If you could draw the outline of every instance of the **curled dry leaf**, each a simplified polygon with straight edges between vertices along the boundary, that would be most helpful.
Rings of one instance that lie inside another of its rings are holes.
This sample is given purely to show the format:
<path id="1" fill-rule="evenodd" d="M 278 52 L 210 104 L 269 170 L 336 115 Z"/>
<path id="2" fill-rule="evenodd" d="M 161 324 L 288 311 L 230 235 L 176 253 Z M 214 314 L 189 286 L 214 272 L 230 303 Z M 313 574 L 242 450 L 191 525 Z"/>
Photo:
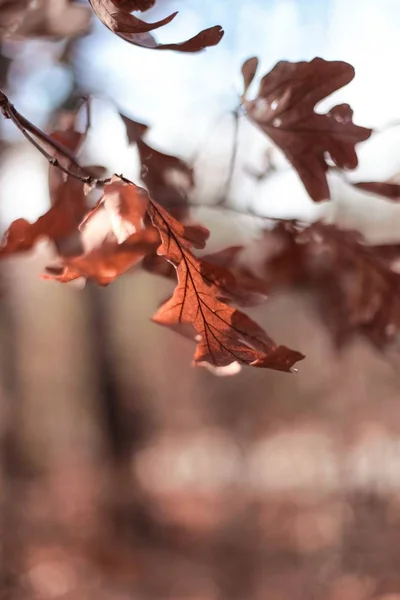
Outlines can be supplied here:
<path id="1" fill-rule="evenodd" d="M 171 299 L 161 306 L 152 319 L 156 322 L 174 328 L 187 325 L 192 326 L 195 332 L 193 337 L 197 343 L 193 364 L 201 365 L 205 363 L 218 368 L 238 363 L 290 372 L 294 364 L 305 356 L 284 346 L 277 346 L 258 325 L 246 315 L 224 303 L 224 295 L 212 275 L 208 265 L 195 257 L 191 251 L 191 247 L 203 248 L 206 238 L 205 231 L 196 236 L 187 234 L 185 227 L 177 221 L 155 202 L 149 204 L 149 213 L 154 226 L 160 231 L 161 241 L 158 253 L 174 264 L 177 270 L 178 283 Z"/>
<path id="2" fill-rule="evenodd" d="M 155 39 L 149 32 L 168 24 L 176 17 L 177 12 L 173 13 L 161 20 L 153 23 L 147 23 L 129 13 L 134 10 L 146 10 L 155 4 L 155 2 L 144 1 L 136 2 L 129 0 L 89 0 L 94 12 L 104 25 L 120 37 L 132 44 L 150 49 L 169 50 L 174 50 L 182 52 L 198 52 L 208 47 L 218 44 L 224 33 L 220 26 L 215 26 L 204 30 L 188 40 L 180 43 L 162 44 L 157 43 Z"/>
<path id="3" fill-rule="evenodd" d="M 311 198 L 317 202 L 329 199 L 330 194 L 326 176 L 329 158 L 341 169 L 354 169 L 358 163 L 355 147 L 356 144 L 369 138 L 372 130 L 354 124 L 352 120 L 353 112 L 348 104 L 335 105 L 327 114 L 319 114 L 314 111 L 316 104 L 332 93 L 350 82 L 354 76 L 353 66 L 341 61 L 326 61 L 320 58 L 316 58 L 311 61 L 294 63 L 281 61 L 266 75 L 262 78 L 256 99 L 244 103 L 250 119 L 262 129 L 283 152 L 296 170 Z"/>
<path id="4" fill-rule="evenodd" d="M 138 11 L 145 11 L 151 9 L 155 4 L 156 0 L 112 0 L 116 7 L 124 10 L 129 12 Z"/>
<path id="5" fill-rule="evenodd" d="M 102 285 L 107 285 L 140 261 L 147 254 L 155 250 L 159 242 L 159 235 L 153 227 L 145 227 L 144 220 L 148 205 L 148 194 L 144 189 L 124 181 L 115 176 L 109 184 L 105 186 L 104 193 L 94 209 L 90 211 L 80 226 L 85 251 L 81 255 L 65 258 L 60 266 L 47 267 L 47 275 L 43 276 L 48 279 L 55 279 L 64 283 L 82 277 L 93 280 Z"/>
<path id="6" fill-rule="evenodd" d="M 81 277 L 92 280 L 101 285 L 108 285 L 135 265 L 147 254 L 154 250 L 159 243 L 159 234 L 154 228 L 146 228 L 135 233 L 119 244 L 106 239 L 100 246 L 93 249 L 82 255 L 65 259 L 62 266 L 46 267 L 47 274 L 41 275 L 45 279 L 51 279 L 66 283 Z"/>

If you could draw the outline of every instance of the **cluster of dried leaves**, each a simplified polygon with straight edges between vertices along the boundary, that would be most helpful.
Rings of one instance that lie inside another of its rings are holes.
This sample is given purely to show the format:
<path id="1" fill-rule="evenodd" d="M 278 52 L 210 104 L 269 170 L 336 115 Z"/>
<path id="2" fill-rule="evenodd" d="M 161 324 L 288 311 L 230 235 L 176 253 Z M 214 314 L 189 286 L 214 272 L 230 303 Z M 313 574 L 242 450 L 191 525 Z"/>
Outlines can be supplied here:
<path id="1" fill-rule="evenodd" d="M 83 277 L 106 286 L 140 262 L 150 271 L 171 277 L 177 275 L 177 284 L 172 297 L 157 310 L 153 321 L 173 328 L 197 342 L 194 362 L 224 373 L 235 373 L 242 364 L 288 371 L 304 356 L 298 352 L 275 344 L 259 326 L 234 306 L 255 304 L 281 285 L 303 285 L 313 290 L 338 341 L 342 342 L 356 332 L 363 334 L 382 349 L 396 337 L 400 326 L 400 308 L 398 304 L 399 276 L 393 268 L 393 257 L 367 246 L 358 234 L 319 223 L 308 225 L 292 222 L 279 222 L 262 237 L 259 250 L 266 255 L 264 272 L 256 276 L 237 262 L 242 248 L 236 247 L 200 259 L 194 252 L 205 247 L 209 231 L 203 227 L 189 222 L 188 195 L 195 185 L 193 169 L 179 158 L 164 154 L 150 147 L 144 140 L 148 126 L 123 116 L 129 142 L 137 145 L 142 166 L 142 181 L 147 189 L 138 186 L 121 175 L 103 179 L 98 167 L 80 165 L 77 157 L 86 135 L 76 130 L 75 115 L 67 113 L 59 130 L 47 135 L 24 118 L 2 93 L 0 103 L 2 111 L 46 157 L 50 164 L 49 184 L 51 199 L 51 208 L 33 224 L 22 218 L 14 221 L 5 235 L 0 250 L 0 257 L 31 250 L 39 239 L 46 238 L 54 244 L 59 256 L 59 263 L 48 267 L 44 277 L 66 283 Z M 298 174 L 312 199 L 317 202 L 330 199 L 327 172 L 332 165 L 341 170 L 357 167 L 356 145 L 370 137 L 372 130 L 353 124 L 353 112 L 348 104 L 337 105 L 325 114 L 315 112 L 316 104 L 352 80 L 355 70 L 347 63 L 316 58 L 309 62 L 280 62 L 262 78 L 255 99 L 247 100 L 247 94 L 257 72 L 258 60 L 250 57 L 242 66 L 244 89 L 241 101 L 247 115 L 283 152 Z M 148 23 L 130 13 L 152 8 L 156 0 L 89 0 L 94 12 L 109 29 L 128 42 L 148 48 L 193 52 L 215 45 L 222 39 L 223 32 L 220 26 L 211 27 L 182 43 L 158 44 L 150 32 L 171 22 L 176 12 L 155 23 Z M 54 3 L 8 2 L 3 0 L 0 4 L 0 16 L 8 33 L 62 34 L 51 29 L 47 12 Z M 390 182 L 361 182 L 353 185 L 393 200 L 400 198 L 400 185 Z M 73 29 L 76 34 L 86 22 L 87 10 L 64 1 L 57 4 L 58 10 L 79 11 L 79 25 Z M 102 197 L 92 206 L 92 192 L 97 186 L 103 189 Z"/>
<path id="2" fill-rule="evenodd" d="M 400 276 L 396 265 L 399 255 L 397 246 L 374 247 L 367 244 L 359 232 L 339 229 L 335 226 L 318 222 L 311 224 L 288 221 L 278 223 L 271 229 L 265 230 L 260 243 L 265 256 L 264 277 L 270 291 L 295 286 L 312 293 L 324 321 L 330 328 L 337 344 L 341 346 L 356 335 L 363 335 L 377 348 L 384 349 L 390 344 L 398 341 L 400 326 Z"/>

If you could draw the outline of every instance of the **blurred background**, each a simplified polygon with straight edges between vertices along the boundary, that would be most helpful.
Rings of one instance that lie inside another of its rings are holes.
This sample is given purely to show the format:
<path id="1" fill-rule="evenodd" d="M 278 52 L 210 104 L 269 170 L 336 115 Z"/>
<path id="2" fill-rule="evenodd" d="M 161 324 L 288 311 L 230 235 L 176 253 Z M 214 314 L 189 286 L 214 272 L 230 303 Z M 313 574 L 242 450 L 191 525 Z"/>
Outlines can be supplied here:
<path id="1" fill-rule="evenodd" d="M 137 600 L 394 600 L 400 597 L 400 378 L 397 360 L 386 358 L 359 339 L 339 353 L 305 293 L 280 293 L 250 313 L 275 339 L 307 354 L 296 375 L 245 369 L 235 378 L 218 378 L 204 370 L 190 368 L 193 344 L 149 320 L 172 284 L 140 270 L 124 275 L 108 288 L 63 286 L 37 277 L 55 256 L 49 244 L 42 243 L 30 254 L 9 258 L 0 264 L 1 288 L 0 506 L 1 510 L 0 599 Z M 345 176 L 350 180 L 382 180 L 400 174 L 400 103 L 398 78 L 400 3 L 394 0 L 161 0 L 144 18 L 154 20 L 179 9 L 176 21 L 156 32 L 160 41 L 179 41 L 210 25 L 221 24 L 226 32 L 221 44 L 198 55 L 151 51 L 131 46 L 108 31 L 90 12 L 86 2 L 70 5 L 62 0 L 42 0 L 25 11 L 15 35 L 4 35 L 1 46 L 0 80 L 19 112 L 49 132 L 56 112 L 74 107 L 79 96 L 92 96 L 92 126 L 83 152 L 86 159 L 139 181 L 140 167 L 136 147 L 129 145 L 119 111 L 150 126 L 146 139 L 156 149 L 181 157 L 195 166 L 194 217 L 211 228 L 211 250 L 257 238 L 259 219 L 234 212 L 250 209 L 258 215 L 325 220 L 361 230 L 374 244 L 400 241 L 400 207 L 353 188 L 337 175 L 330 175 L 333 201 L 315 206 L 280 153 L 242 117 L 239 122 L 238 149 L 232 181 L 226 186 L 235 128 L 232 114 L 241 94 L 240 66 L 248 56 L 258 55 L 263 75 L 279 60 L 342 59 L 356 66 L 356 80 L 320 105 L 324 110 L 342 101 L 352 104 L 356 123 L 377 128 L 371 139 L 359 148 L 360 169 Z M 3 231 L 19 216 L 34 221 L 49 205 L 47 161 L 7 121 L 0 122 L 0 223 Z M 223 193 L 231 210 L 216 207 Z"/>

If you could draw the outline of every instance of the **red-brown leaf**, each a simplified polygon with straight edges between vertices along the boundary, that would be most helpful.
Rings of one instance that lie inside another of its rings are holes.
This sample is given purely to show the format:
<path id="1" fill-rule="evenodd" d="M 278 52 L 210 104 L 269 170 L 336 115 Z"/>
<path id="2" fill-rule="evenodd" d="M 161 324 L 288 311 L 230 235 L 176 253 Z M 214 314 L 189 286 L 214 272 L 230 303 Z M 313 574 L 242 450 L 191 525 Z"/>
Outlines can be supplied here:
<path id="1" fill-rule="evenodd" d="M 149 127 L 147 125 L 129 118 L 121 113 L 120 114 L 126 128 L 126 131 L 129 143 L 135 143 L 142 138 L 144 134 L 148 131 Z"/>
<path id="2" fill-rule="evenodd" d="M 173 13 L 161 20 L 154 23 L 147 23 L 129 13 L 133 10 L 146 10 L 153 5 L 148 2 L 135 2 L 132 0 L 89 0 L 90 3 L 95 13 L 98 17 L 109 29 L 128 42 L 141 47 L 163 50 L 176 50 L 182 52 L 197 52 L 214 45 L 218 44 L 224 33 L 220 26 L 215 26 L 202 31 L 192 38 L 184 42 L 167 44 L 159 44 L 149 32 L 170 23 L 176 16 L 177 12 Z"/>
<path id="3" fill-rule="evenodd" d="M 95 207 L 86 214 L 80 225 L 82 240 L 86 253 L 100 246 L 105 242 L 119 244 L 123 242 L 130 236 L 145 228 L 145 218 L 149 197 L 145 189 L 114 176 L 104 189 L 103 195 L 97 203 Z"/>
<path id="4" fill-rule="evenodd" d="M 188 195 L 195 185 L 193 169 L 182 160 L 174 156 L 163 153 L 153 149 L 140 139 L 137 142 L 142 168 L 142 180 L 146 185 L 150 193 L 151 197 L 179 219 L 183 218 L 187 212 Z"/>
<path id="5" fill-rule="evenodd" d="M 244 306 L 253 306 L 261 303 L 265 301 L 267 296 L 267 286 L 265 282 L 256 276 L 238 262 L 237 258 L 243 249 L 240 245 L 235 247 L 229 247 L 221 251 L 201 257 L 201 265 L 202 275 L 205 280 L 216 285 L 220 293 L 220 297 L 232 302 L 237 305 Z M 161 257 L 156 254 L 152 255 L 147 255 L 143 261 L 142 266 L 148 271 L 161 276 L 171 279 L 176 279 L 176 271 L 172 264 L 167 262 Z"/>
<path id="6" fill-rule="evenodd" d="M 195 185 L 193 168 L 177 157 L 163 153 L 154 149 L 145 143 L 142 138 L 148 130 L 148 125 L 133 120 L 121 114 L 126 130 L 129 142 L 137 144 L 141 165 L 141 176 L 149 191 L 152 198 L 164 207 L 178 219 L 183 219 L 187 214 L 188 195 Z"/>
<path id="7" fill-rule="evenodd" d="M 338 230 L 335 226 L 318 223 L 307 226 L 293 223 L 279 225 L 278 232 L 282 242 L 278 251 L 266 264 L 266 277 L 271 289 L 275 285 L 287 285 L 300 284 L 314 294 L 320 308 L 323 319 L 332 330 L 337 343 L 341 345 L 356 334 L 363 335 L 378 348 L 383 348 L 396 338 L 400 331 L 400 275 L 391 268 L 392 256 L 385 256 L 381 249 L 367 246 L 359 232 Z M 266 239 L 277 234 L 273 231 L 266 233 Z M 282 265 L 286 277 L 282 280 Z"/>
<path id="8" fill-rule="evenodd" d="M 99 246 L 83 255 L 65 259 L 61 267 L 46 267 L 47 274 L 41 276 L 46 279 L 53 279 L 65 283 L 81 277 L 92 280 L 99 284 L 104 286 L 108 285 L 135 265 L 147 254 L 153 251 L 159 243 L 159 234 L 154 228 L 150 227 L 133 234 L 120 244 L 106 240 Z"/>
<path id="9" fill-rule="evenodd" d="M 156 0 L 112 0 L 112 1 L 116 7 L 124 10 L 128 12 L 139 11 L 143 12 L 152 8 L 155 4 Z"/>
<path id="10" fill-rule="evenodd" d="M 251 57 L 244 62 L 241 68 L 242 77 L 243 77 L 244 90 L 243 95 L 245 96 L 256 74 L 258 67 L 259 62 L 257 57 Z"/>
<path id="11" fill-rule="evenodd" d="M 81 255 L 65 258 L 60 266 L 47 268 L 49 275 L 45 276 L 65 283 L 82 276 L 93 280 L 102 285 L 107 285 L 138 262 L 146 255 L 155 251 L 160 239 L 157 231 L 153 226 L 145 227 L 144 222 L 149 200 L 147 191 L 114 175 L 109 184 L 105 186 L 103 195 L 94 208 L 88 212 L 80 226 L 82 241 L 85 251 Z"/>
<path id="12" fill-rule="evenodd" d="M 208 278 L 215 283 L 220 290 L 221 296 L 241 306 L 253 306 L 261 303 L 265 301 L 268 293 L 267 284 L 239 262 L 239 257 L 244 248 L 240 246 L 232 246 L 212 254 L 206 255 L 202 257 L 203 272 L 207 274 Z"/>
<path id="13" fill-rule="evenodd" d="M 362 190 L 382 196 L 394 202 L 400 202 L 400 184 L 389 182 L 359 182 L 351 184 L 355 187 Z"/>
<path id="14" fill-rule="evenodd" d="M 195 332 L 194 338 L 197 343 L 194 359 L 194 364 L 200 365 L 204 363 L 219 368 L 237 363 L 270 368 L 290 372 L 294 364 L 305 357 L 299 353 L 282 346 L 277 346 L 256 323 L 244 314 L 229 306 L 223 300 L 224 294 L 210 276 L 210 266 L 204 264 L 192 254 L 191 248 L 194 244 L 185 237 L 185 227 L 177 221 L 155 202 L 149 204 L 149 214 L 154 225 L 160 231 L 161 241 L 158 253 L 174 264 L 177 270 L 178 283 L 171 299 L 161 306 L 153 318 L 155 322 L 175 328 L 180 325 L 191 325 Z"/>
<path id="15" fill-rule="evenodd" d="M 316 58 L 309 62 L 292 63 L 285 61 L 279 62 L 261 81 L 257 99 L 245 102 L 248 116 L 259 126 L 284 153 L 298 173 L 311 198 L 317 202 L 331 198 L 326 176 L 328 168 L 327 155 L 341 169 L 354 169 L 358 163 L 355 147 L 356 144 L 369 138 L 371 134 L 370 129 L 355 125 L 352 121 L 353 112 L 349 105 L 344 104 L 333 107 L 327 114 L 317 114 L 314 109 L 316 104 L 332 93 L 350 82 L 354 76 L 353 66 L 341 61 L 326 61 L 320 58 Z"/>
<path id="16" fill-rule="evenodd" d="M 68 238 L 72 231 L 76 231 L 86 209 L 85 197 L 82 183 L 73 178 L 69 178 L 61 183 L 55 193 L 53 206 L 34 223 L 30 223 L 24 219 L 18 219 L 13 222 L 5 234 L 0 249 L 0 257 L 11 254 L 30 250 L 39 239 L 46 238 L 56 243 Z"/>

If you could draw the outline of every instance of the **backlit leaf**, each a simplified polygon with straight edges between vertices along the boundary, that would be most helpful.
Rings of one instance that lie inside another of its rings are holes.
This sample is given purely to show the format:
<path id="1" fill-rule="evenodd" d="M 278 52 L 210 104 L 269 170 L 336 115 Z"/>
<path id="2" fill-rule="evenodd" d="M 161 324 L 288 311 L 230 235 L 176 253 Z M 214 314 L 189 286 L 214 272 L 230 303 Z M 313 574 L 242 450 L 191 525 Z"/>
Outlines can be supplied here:
<path id="1" fill-rule="evenodd" d="M 283 152 L 296 170 L 311 198 L 317 202 L 329 199 L 330 193 L 326 176 L 329 158 L 338 167 L 344 169 L 354 169 L 358 163 L 355 147 L 356 144 L 369 138 L 372 130 L 354 124 L 352 120 L 353 112 L 348 104 L 335 105 L 327 114 L 319 114 L 314 111 L 316 104 L 332 93 L 350 82 L 354 76 L 353 66 L 341 61 L 326 61 L 320 58 L 316 58 L 311 61 L 294 63 L 281 61 L 266 75 L 262 78 L 256 100 L 244 101 L 249 118 L 260 127 Z"/>

